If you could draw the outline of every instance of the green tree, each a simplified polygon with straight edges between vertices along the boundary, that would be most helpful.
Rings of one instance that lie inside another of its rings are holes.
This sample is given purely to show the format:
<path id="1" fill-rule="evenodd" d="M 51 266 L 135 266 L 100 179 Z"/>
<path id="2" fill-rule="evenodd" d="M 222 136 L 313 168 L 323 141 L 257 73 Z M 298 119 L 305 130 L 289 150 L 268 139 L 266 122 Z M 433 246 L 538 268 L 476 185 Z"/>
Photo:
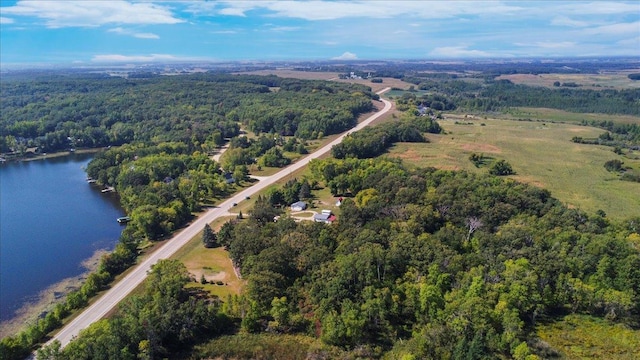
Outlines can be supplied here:
<path id="1" fill-rule="evenodd" d="M 515 173 L 512 168 L 510 164 L 504 160 L 498 160 L 493 163 L 490 168 L 489 171 L 490 174 L 498 176 L 502 176 L 511 175 Z"/>
<path id="2" fill-rule="evenodd" d="M 311 198 L 311 188 L 309 183 L 307 182 L 309 181 L 304 180 L 301 185 L 300 187 L 299 196 L 300 199 L 307 199 Z"/>
<path id="3" fill-rule="evenodd" d="M 216 235 L 208 224 L 206 224 L 203 229 L 202 241 L 205 247 L 208 248 L 212 248 L 218 246 L 217 237 Z"/>

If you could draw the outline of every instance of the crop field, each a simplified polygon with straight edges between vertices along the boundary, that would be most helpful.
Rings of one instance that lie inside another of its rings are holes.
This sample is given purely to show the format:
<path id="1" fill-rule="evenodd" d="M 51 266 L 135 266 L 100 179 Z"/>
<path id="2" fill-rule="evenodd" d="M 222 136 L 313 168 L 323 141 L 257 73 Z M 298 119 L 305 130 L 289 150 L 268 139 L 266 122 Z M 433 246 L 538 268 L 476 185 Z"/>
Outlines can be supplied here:
<path id="1" fill-rule="evenodd" d="M 498 80 L 504 79 L 509 80 L 516 84 L 522 84 L 534 86 L 543 86 L 553 88 L 558 88 L 553 86 L 554 82 L 567 83 L 574 83 L 578 85 L 583 89 L 600 89 L 613 88 L 617 89 L 640 88 L 640 81 L 635 81 L 628 78 L 628 74 L 639 71 L 622 71 L 614 73 L 592 74 L 540 74 L 536 75 L 532 74 L 516 74 L 502 75 L 496 78 Z"/>
<path id="2" fill-rule="evenodd" d="M 570 315 L 560 321 L 538 326 L 538 336 L 544 341 L 562 353 L 564 359 L 597 359 L 628 360 L 640 358 L 640 331 L 630 329 L 620 324 L 611 323 L 603 319 L 588 316 Z"/>
<path id="3" fill-rule="evenodd" d="M 339 73 L 335 72 L 312 72 L 283 69 L 277 69 L 275 70 L 263 70 L 237 73 L 240 74 L 265 75 L 274 75 L 285 78 L 293 78 L 307 80 L 329 80 L 341 82 L 360 84 L 371 87 L 372 91 L 376 92 L 387 87 L 395 87 L 403 89 L 407 89 L 412 85 L 416 85 L 393 78 L 383 78 L 383 83 L 372 83 L 370 79 L 339 79 Z"/>
<path id="4" fill-rule="evenodd" d="M 439 123 L 447 133 L 442 135 L 426 135 L 432 143 L 399 143 L 390 149 L 388 156 L 402 158 L 405 162 L 424 167 L 429 166 L 447 170 L 462 169 L 473 172 L 487 173 L 486 165 L 477 169 L 468 157 L 473 153 L 483 154 L 491 160 L 503 159 L 509 162 L 516 173 L 511 178 L 550 190 L 552 195 L 567 205 L 591 212 L 601 209 L 610 217 L 621 218 L 640 213 L 640 184 L 619 180 L 619 175 L 607 171 L 603 166 L 606 161 L 618 159 L 637 171 L 640 167 L 640 152 L 623 155 L 615 155 L 610 147 L 578 144 L 569 141 L 573 136 L 596 137 L 604 130 L 571 124 L 567 124 L 473 118 L 450 115 Z"/>

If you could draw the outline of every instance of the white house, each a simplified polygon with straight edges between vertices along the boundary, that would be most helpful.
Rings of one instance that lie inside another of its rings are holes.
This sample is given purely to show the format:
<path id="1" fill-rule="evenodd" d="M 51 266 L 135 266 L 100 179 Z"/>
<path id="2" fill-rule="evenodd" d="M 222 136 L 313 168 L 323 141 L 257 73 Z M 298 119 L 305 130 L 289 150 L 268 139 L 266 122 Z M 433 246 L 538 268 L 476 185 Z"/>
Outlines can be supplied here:
<path id="1" fill-rule="evenodd" d="M 302 211 L 306 209 L 307 207 L 307 206 L 306 202 L 302 201 L 297 201 L 299 202 L 292 203 L 290 207 L 292 211 Z"/>

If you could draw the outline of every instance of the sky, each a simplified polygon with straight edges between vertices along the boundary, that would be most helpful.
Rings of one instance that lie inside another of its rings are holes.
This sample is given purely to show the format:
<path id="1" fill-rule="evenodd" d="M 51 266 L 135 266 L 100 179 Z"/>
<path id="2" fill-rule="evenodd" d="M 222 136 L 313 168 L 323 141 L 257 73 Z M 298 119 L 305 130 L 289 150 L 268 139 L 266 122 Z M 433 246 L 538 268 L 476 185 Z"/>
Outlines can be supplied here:
<path id="1" fill-rule="evenodd" d="M 361 1 L 321 0 L 299 1 L 246 1 L 62 0 L 0 0 L 0 64 L 78 64 L 225 61 L 367 60 L 420 59 L 489 59 L 498 58 L 632 56 L 640 57 L 640 1 L 389 1 L 367 0 Z"/>

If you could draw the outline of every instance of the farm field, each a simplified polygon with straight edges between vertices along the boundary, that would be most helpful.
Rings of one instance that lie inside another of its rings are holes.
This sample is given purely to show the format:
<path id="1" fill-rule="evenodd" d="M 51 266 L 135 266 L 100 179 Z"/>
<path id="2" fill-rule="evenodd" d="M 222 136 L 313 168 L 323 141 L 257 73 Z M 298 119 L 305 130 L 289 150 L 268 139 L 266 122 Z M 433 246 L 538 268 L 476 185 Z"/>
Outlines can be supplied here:
<path id="1" fill-rule="evenodd" d="M 557 81 L 561 83 L 574 83 L 580 85 L 580 89 L 595 89 L 612 88 L 619 89 L 640 88 L 640 81 L 635 81 L 628 78 L 628 74 L 638 71 L 620 71 L 620 72 L 597 74 L 540 74 L 536 75 L 532 74 L 514 74 L 502 75 L 496 78 L 496 80 L 509 80 L 516 84 L 523 84 L 533 86 L 543 86 L 553 88 L 559 88 L 552 85 Z"/>
<path id="2" fill-rule="evenodd" d="M 614 154 L 610 147 L 578 144 L 569 141 L 573 136 L 596 137 L 604 130 L 579 125 L 490 119 L 470 118 L 450 115 L 439 122 L 447 134 L 427 136 L 432 143 L 399 143 L 390 149 L 388 156 L 402 158 L 405 162 L 421 166 L 430 166 L 446 170 L 462 169 L 473 172 L 487 172 L 486 166 L 477 169 L 468 158 L 473 152 L 495 159 L 503 159 L 509 162 L 516 173 L 511 178 L 550 190 L 553 196 L 569 206 L 592 212 L 601 209 L 610 217 L 621 218 L 640 213 L 640 184 L 618 180 L 618 175 L 608 172 L 603 166 L 606 161 L 618 159 L 634 169 L 640 169 L 639 152 L 630 155 L 636 159 Z"/>
<path id="3" fill-rule="evenodd" d="M 383 78 L 383 83 L 372 83 L 370 79 L 338 79 L 340 73 L 334 72 L 312 72 L 281 69 L 275 70 L 263 70 L 237 73 L 240 74 L 263 75 L 274 75 L 285 78 L 293 78 L 307 80 L 330 80 L 340 82 L 360 84 L 371 87 L 374 93 L 387 87 L 406 89 L 415 84 L 408 83 L 398 79 L 392 78 Z"/>

